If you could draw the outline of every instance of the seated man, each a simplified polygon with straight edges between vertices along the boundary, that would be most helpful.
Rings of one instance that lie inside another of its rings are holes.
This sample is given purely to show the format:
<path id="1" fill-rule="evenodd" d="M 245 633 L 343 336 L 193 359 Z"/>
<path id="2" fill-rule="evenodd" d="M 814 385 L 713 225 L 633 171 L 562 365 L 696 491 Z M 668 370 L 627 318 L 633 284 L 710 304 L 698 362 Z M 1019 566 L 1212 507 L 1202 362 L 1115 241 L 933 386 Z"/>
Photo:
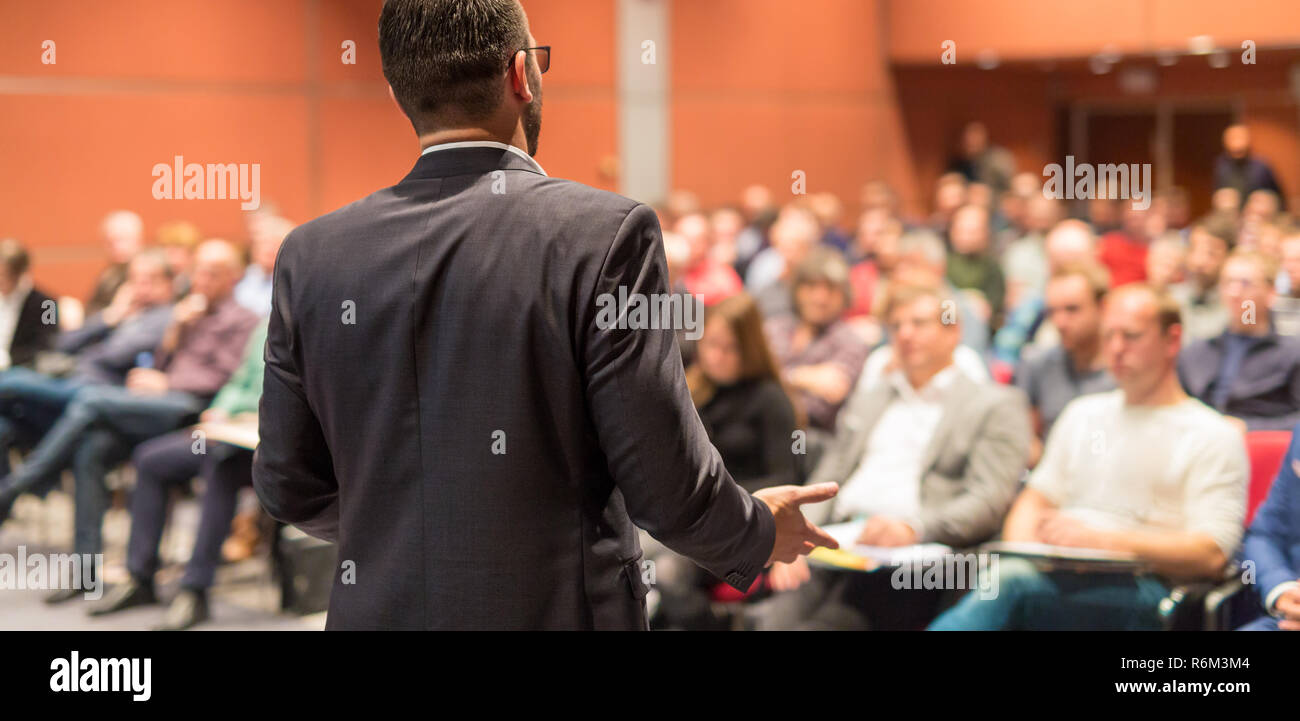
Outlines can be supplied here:
<path id="1" fill-rule="evenodd" d="M 821 229 L 816 217 L 805 207 L 792 204 L 782 209 L 768 232 L 772 245 L 758 254 L 750 266 L 745 286 L 755 300 L 763 317 L 772 318 L 794 313 L 793 290 L 794 276 L 811 252 L 818 247 Z"/>
<path id="2" fill-rule="evenodd" d="M 0 239 L 0 369 L 31 364 L 38 352 L 50 348 L 58 330 L 54 300 L 33 285 L 29 272 L 30 260 L 27 251 L 16 239 Z"/>
<path id="3" fill-rule="evenodd" d="M 1183 392 L 1174 369 L 1181 338 L 1178 302 L 1144 284 L 1134 283 L 1112 290 L 1106 301 L 1102 323 L 1103 347 L 1120 390 L 1083 396 L 1068 405 L 1050 433 L 1042 459 L 1006 519 L 1002 535 L 1006 541 L 1030 542 L 1132 553 L 1156 574 L 1048 572 L 1023 559 L 1000 559 L 999 592 L 994 599 L 970 593 L 932 623 L 932 630 L 981 629 L 1160 629 L 1159 603 L 1168 593 L 1168 579 L 1217 579 L 1241 539 L 1248 463 L 1242 436 L 1220 415 Z"/>
<path id="4" fill-rule="evenodd" d="M 1077 263 L 1058 268 L 1053 273 L 1046 290 L 1047 316 L 1060 337 L 1060 345 L 1027 357 L 1015 372 L 1014 383 L 1028 395 L 1035 429 L 1031 466 L 1036 464 L 1042 450 L 1042 442 L 1067 404 L 1079 395 L 1115 389 L 1115 382 L 1107 369 L 1100 338 L 1101 307 L 1109 286 L 1109 280 L 1105 270 L 1095 263 Z"/>
<path id="5" fill-rule="evenodd" d="M 878 546 L 901 546 L 935 542 L 963 548 L 984 541 L 997 531 L 1013 499 L 1029 452 L 1030 430 L 1022 392 L 996 384 L 975 384 L 955 367 L 952 356 L 961 338 L 960 322 L 944 323 L 944 311 L 952 297 L 936 286 L 895 286 L 886 301 L 885 316 L 899 364 L 884 383 L 857 387 L 842 416 L 834 441 L 808 483 L 836 482 L 843 485 L 837 500 L 805 509 L 812 522 L 867 519 L 857 543 Z M 932 618 L 939 596 L 911 590 L 905 602 L 890 586 L 890 573 L 813 572 L 802 562 L 774 565 L 771 574 L 773 589 L 786 590 L 810 581 L 793 593 L 780 594 L 770 602 L 760 628 L 860 629 L 889 627 L 916 628 Z"/>
<path id="6" fill-rule="evenodd" d="M 1181 353 L 1177 371 L 1187 392 L 1251 430 L 1287 430 L 1300 421 L 1300 339 L 1278 335 L 1269 310 L 1273 302 L 1276 264 L 1270 257 L 1256 251 L 1238 250 L 1225 262 L 1220 279 L 1220 295 L 1228 312 L 1228 328 L 1216 337 L 1190 344 Z"/>
<path id="7" fill-rule="evenodd" d="M 1300 630 L 1300 425 L 1292 431 L 1291 444 L 1265 501 L 1259 508 L 1243 543 L 1242 558 L 1255 563 L 1259 599 L 1267 614 L 1245 626 L 1240 630 Z"/>
<path id="8" fill-rule="evenodd" d="M 143 251 L 132 260 L 128 269 L 128 280 L 119 289 L 112 303 L 86 321 L 81 328 L 63 334 L 57 341 L 56 350 L 63 354 L 74 354 L 71 373 L 63 377 L 55 378 L 23 368 L 12 368 L 0 374 L 0 478 L 10 474 L 9 451 L 12 447 L 32 448 L 56 422 L 78 389 L 94 384 L 121 385 L 140 354 L 155 349 L 161 340 L 171 315 L 172 273 L 161 251 Z"/>
<path id="9" fill-rule="evenodd" d="M 194 431 L 184 429 L 143 442 L 132 454 L 138 480 L 130 504 L 132 521 L 127 561 L 130 580 L 113 588 L 105 598 L 89 611 L 94 617 L 157 601 L 152 580 L 158 565 L 158 550 L 167 516 L 169 488 L 188 483 L 200 474 L 205 482 L 201 503 L 200 518 L 192 554 L 181 582 L 181 590 L 172 601 L 158 630 L 184 630 L 208 619 L 207 591 L 212 585 L 216 568 L 221 560 L 221 548 L 235 514 L 238 490 L 251 484 L 252 450 L 221 442 L 206 443 L 201 454 L 194 451 Z M 262 322 L 250 336 L 241 365 L 199 419 L 204 422 L 219 422 L 256 416 L 262 387 L 267 323 Z"/>
<path id="10" fill-rule="evenodd" d="M 76 476 L 75 553 L 92 554 L 101 552 L 101 520 L 108 501 L 103 478 L 114 463 L 125 460 L 134 445 L 192 422 L 238 366 L 249 334 L 258 321 L 257 316 L 233 301 L 232 290 L 243 269 L 238 251 L 225 240 L 207 240 L 197 250 L 191 294 L 177 303 L 156 355 L 156 368 L 135 368 L 128 374 L 125 387 L 91 385 L 78 389 L 60 418 L 28 456 L 22 467 L 0 480 L 0 522 L 6 518 L 16 498 L 69 465 Z M 63 590 L 50 597 L 51 603 L 73 598 L 77 593 Z"/>
<path id="11" fill-rule="evenodd" d="M 1189 247 L 1186 259 L 1186 279 L 1170 288 L 1170 293 L 1180 302 L 1185 330 L 1185 341 L 1189 346 L 1193 341 L 1220 336 L 1229 318 L 1219 294 L 1219 283 L 1222 270 L 1230 249 L 1229 237 L 1234 231 L 1231 221 L 1218 217 L 1199 222 L 1192 227 L 1189 234 Z"/>

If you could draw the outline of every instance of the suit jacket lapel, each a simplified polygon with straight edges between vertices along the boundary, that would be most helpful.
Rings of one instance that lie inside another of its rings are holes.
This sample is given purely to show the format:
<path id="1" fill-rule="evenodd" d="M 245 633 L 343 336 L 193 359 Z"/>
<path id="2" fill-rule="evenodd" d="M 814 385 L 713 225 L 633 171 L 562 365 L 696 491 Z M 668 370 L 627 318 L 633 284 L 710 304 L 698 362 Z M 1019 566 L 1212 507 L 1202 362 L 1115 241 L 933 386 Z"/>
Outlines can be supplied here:
<path id="1" fill-rule="evenodd" d="M 937 461 L 938 456 L 952 429 L 961 415 L 961 411 L 976 390 L 975 384 L 959 371 L 946 391 L 941 418 L 927 445 L 920 470 L 922 482 Z"/>

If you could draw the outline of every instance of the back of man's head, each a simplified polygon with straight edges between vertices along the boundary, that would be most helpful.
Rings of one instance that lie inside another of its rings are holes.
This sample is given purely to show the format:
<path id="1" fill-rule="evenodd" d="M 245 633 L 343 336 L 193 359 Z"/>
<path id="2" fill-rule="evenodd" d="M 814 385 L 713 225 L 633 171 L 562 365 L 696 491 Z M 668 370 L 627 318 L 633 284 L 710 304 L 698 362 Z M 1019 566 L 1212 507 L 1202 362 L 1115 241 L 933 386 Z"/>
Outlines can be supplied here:
<path id="1" fill-rule="evenodd" d="M 379 43 L 384 74 L 393 91 L 394 97 L 420 134 L 441 128 L 487 120 L 499 109 L 502 98 L 502 82 L 511 59 L 528 45 L 527 17 L 517 0 L 385 0 L 379 23 Z"/>

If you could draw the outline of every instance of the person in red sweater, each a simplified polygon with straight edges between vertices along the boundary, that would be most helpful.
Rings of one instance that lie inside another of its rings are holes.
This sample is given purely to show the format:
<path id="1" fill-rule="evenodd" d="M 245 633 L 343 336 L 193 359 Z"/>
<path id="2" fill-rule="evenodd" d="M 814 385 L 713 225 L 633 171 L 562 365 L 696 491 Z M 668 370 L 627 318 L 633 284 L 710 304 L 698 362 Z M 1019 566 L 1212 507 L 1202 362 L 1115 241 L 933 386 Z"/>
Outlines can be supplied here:
<path id="1" fill-rule="evenodd" d="M 1146 280 L 1146 262 L 1150 240 L 1163 232 L 1163 216 L 1148 209 L 1138 209 L 1129 204 L 1124 205 L 1121 229 L 1104 234 L 1099 244 L 1098 259 L 1109 270 L 1112 288 L 1135 282 Z"/>
<path id="2" fill-rule="evenodd" d="M 694 212 L 684 216 L 675 224 L 675 230 L 686 242 L 689 252 L 682 278 L 684 285 L 690 294 L 700 297 L 705 306 L 710 306 L 743 290 L 743 283 L 733 267 L 717 260 L 712 253 L 713 233 L 710 221 L 703 213 Z"/>

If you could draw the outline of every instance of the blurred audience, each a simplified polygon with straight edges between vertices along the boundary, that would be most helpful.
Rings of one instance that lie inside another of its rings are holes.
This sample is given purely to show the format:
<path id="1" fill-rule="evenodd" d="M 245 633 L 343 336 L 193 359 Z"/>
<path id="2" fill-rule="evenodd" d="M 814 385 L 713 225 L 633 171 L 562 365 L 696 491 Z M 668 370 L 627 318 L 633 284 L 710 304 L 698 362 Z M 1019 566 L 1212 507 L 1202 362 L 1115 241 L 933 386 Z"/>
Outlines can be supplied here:
<path id="1" fill-rule="evenodd" d="M 134 212 L 119 209 L 108 214 L 102 222 L 100 232 L 107 251 L 109 264 L 99 275 L 84 308 L 85 315 L 89 316 L 101 310 L 111 302 L 121 284 L 126 280 L 128 263 L 144 246 L 144 228 L 142 219 Z"/>
<path id="2" fill-rule="evenodd" d="M 1000 264 L 991 251 L 989 213 L 983 206 L 968 205 L 961 208 L 954 214 L 949 232 L 951 248 L 947 264 L 947 279 L 957 289 L 969 292 L 970 298 L 969 303 L 976 314 L 991 328 L 997 326 L 1006 293 L 1005 281 Z"/>
<path id="3" fill-rule="evenodd" d="M 718 260 L 713 253 L 712 225 L 706 215 L 700 212 L 691 212 L 681 217 L 674 226 L 675 232 L 686 242 L 687 254 L 681 273 L 682 282 L 689 293 L 699 297 L 706 306 L 710 306 L 743 290 L 743 283 L 733 267 Z"/>
<path id="4" fill-rule="evenodd" d="M 1154 630 L 1161 628 L 1159 606 L 1176 579 L 1217 579 L 1241 542 L 1249 465 L 1242 436 L 1216 412 L 1183 392 L 1175 369 L 1181 338 L 1177 302 L 1146 284 L 1128 284 L 1111 292 L 1106 301 L 1102 322 L 1102 345 L 1119 390 L 1082 396 L 1068 405 L 1051 430 L 1042 458 L 1006 518 L 1002 533 L 1005 540 L 1129 553 L 1152 568 L 1154 573 L 1047 571 L 1024 559 L 1002 557 L 996 599 L 970 592 L 929 626 L 937 630 L 1065 630 L 1069 629 Z"/>
<path id="5" fill-rule="evenodd" d="M 249 251 L 250 261 L 242 277 L 234 288 L 233 296 L 240 305 L 262 317 L 268 317 L 271 311 L 272 271 L 281 245 L 294 226 L 288 219 L 272 215 L 259 214 L 250 219 L 249 226 L 251 231 Z"/>
<path id="6" fill-rule="evenodd" d="M 967 597 L 933 624 L 939 628 L 1152 628 L 1155 604 L 1176 579 L 1213 577 L 1235 550 L 1243 498 L 1240 430 L 1289 429 L 1300 420 L 1300 234 L 1269 163 L 1254 153 L 1245 126 L 1227 128 L 1208 199 L 1174 186 L 1154 189 L 1148 209 L 1103 193 L 1069 203 L 1044 195 L 1042 174 L 1021 171 L 980 121 L 963 124 L 957 150 L 932 187 L 903 190 L 872 178 L 854 199 L 828 192 L 792 197 L 755 184 L 713 206 L 679 188 L 657 203 L 671 293 L 706 305 L 702 338 L 677 329 L 682 361 L 697 409 L 725 467 L 748 490 L 813 478 L 844 483 L 840 498 L 817 511 L 837 520 L 866 522 L 858 541 L 883 547 L 934 541 L 968 547 L 1003 532 L 1007 539 L 1134 552 L 1157 572 L 1069 576 L 1004 562 L 1004 592 L 995 602 Z M 128 582 L 113 589 L 98 613 L 157 601 L 153 584 L 169 489 L 203 478 L 199 535 L 178 594 L 162 617 L 161 628 L 189 628 L 209 617 L 207 590 L 250 466 L 249 452 L 217 441 L 195 457 L 186 423 L 253 416 L 276 254 L 293 225 L 266 201 L 245 216 L 248 265 L 231 243 L 208 241 L 186 220 L 161 224 L 149 249 L 140 215 L 114 210 L 99 225 L 108 260 L 86 303 L 64 296 L 55 307 L 33 284 L 29 256 L 15 240 L 0 241 L 0 521 L 21 493 L 45 494 L 69 468 L 75 482 L 74 550 L 98 551 L 107 470 L 129 458 L 135 470 Z M 814 573 L 803 563 L 773 568 L 770 584 L 780 591 L 760 617 L 766 627 L 881 628 L 922 626 L 939 610 L 938 596 L 912 595 L 905 604 L 872 574 Z M 647 556 L 657 561 L 658 628 L 726 628 L 732 621 L 710 601 L 714 578 L 644 537 Z M 1282 490 L 1252 529 L 1247 551 L 1272 568 L 1261 592 L 1273 627 L 1293 623 L 1295 565 L 1276 550 L 1296 528 Z M 1017 481 L 1031 468 L 1030 484 L 1013 502 Z M 10 468 L 10 451 L 30 451 L 21 466 Z"/>
<path id="7" fill-rule="evenodd" d="M 164 254 L 156 250 L 144 250 L 129 263 L 127 281 L 121 285 L 108 307 L 90 317 L 80 329 L 63 333 L 57 342 L 58 362 L 43 358 L 45 365 L 58 366 L 57 376 L 24 368 L 12 368 L 0 374 L 0 478 L 10 474 L 10 448 L 31 449 L 50 430 L 80 389 L 95 384 L 122 386 L 130 370 L 138 363 L 142 353 L 148 353 L 157 347 L 170 320 L 173 285 L 171 271 Z"/>
<path id="8" fill-rule="evenodd" d="M 139 444 L 131 458 L 136 471 L 136 484 L 130 503 L 132 526 L 127 548 L 128 580 L 113 587 L 88 613 L 96 617 L 158 602 L 153 579 L 159 565 L 158 551 L 168 513 L 168 494 L 172 487 L 189 483 L 195 476 L 203 479 L 199 523 L 191 554 L 180 583 L 180 589 L 170 603 L 157 630 L 185 630 L 209 619 L 208 589 L 212 586 L 222 547 L 235 515 L 238 490 L 251 484 L 252 450 L 222 442 L 195 439 L 196 432 L 187 429 L 161 435 Z M 263 353 L 267 327 L 265 319 L 256 325 L 245 347 L 242 363 L 198 419 L 208 423 L 236 420 L 255 423 L 262 386 L 264 367 Z M 195 452 L 195 442 L 203 443 L 202 452 Z"/>
<path id="9" fill-rule="evenodd" d="M 1153 233 L 1153 221 L 1159 218 L 1148 210 L 1133 207 L 1131 203 L 1124 203 L 1121 210 L 1121 228 L 1106 233 L 1101 239 L 1097 257 L 1109 270 L 1113 287 L 1146 280 L 1147 256 L 1151 240 L 1159 233 Z"/>
<path id="10" fill-rule="evenodd" d="M 803 206 L 790 205 L 783 208 L 769 230 L 771 246 L 758 254 L 750 265 L 745 287 L 753 295 L 764 317 L 774 317 L 789 313 L 792 309 L 792 285 L 795 271 L 813 249 L 818 247 L 821 230 L 815 216 Z"/>
<path id="11" fill-rule="evenodd" d="M 687 382 L 704 427 L 728 471 L 740 486 L 751 492 L 775 485 L 798 483 L 797 454 L 791 452 L 795 441 L 796 413 L 780 381 L 780 372 L 764 337 L 762 317 L 751 297 L 741 294 L 725 299 L 708 309 L 695 363 L 686 372 Z M 729 620 L 712 612 L 709 591 L 717 581 L 693 562 L 663 547 L 652 539 L 643 537 L 646 556 L 655 562 L 656 585 L 661 597 L 653 627 L 692 630 L 713 630 L 725 628 Z"/>
<path id="12" fill-rule="evenodd" d="M 156 247 L 163 251 L 174 278 L 174 295 L 177 300 L 188 294 L 195 250 L 203 238 L 197 226 L 185 221 L 173 221 L 164 224 L 156 232 Z"/>
<path id="13" fill-rule="evenodd" d="M 1230 225 L 1223 217 L 1193 224 L 1189 234 L 1189 248 L 1186 256 L 1184 280 L 1169 287 L 1170 294 L 1179 302 L 1182 314 L 1185 340 L 1191 341 L 1217 336 L 1226 327 L 1227 317 L 1219 293 L 1219 278 L 1230 249 Z"/>
<path id="14" fill-rule="evenodd" d="M 1009 188 L 1011 179 L 1015 174 L 1015 159 L 1009 151 L 992 143 L 986 126 L 979 122 L 970 122 L 963 128 L 960 140 L 960 153 L 949 163 L 949 170 L 960 174 L 970 182 L 986 185 L 995 193 L 1002 193 Z"/>
<path id="15" fill-rule="evenodd" d="M 850 299 L 848 264 L 831 248 L 821 247 L 815 249 L 796 267 L 791 281 L 794 312 L 770 318 L 765 329 L 784 382 L 791 390 L 796 404 L 807 416 L 809 427 L 809 454 L 815 453 L 812 447 L 821 445 L 826 435 L 834 431 L 839 410 L 860 373 L 868 352 L 867 344 L 842 320 Z"/>
<path id="16" fill-rule="evenodd" d="M 1269 257 L 1257 251 L 1237 250 L 1225 262 L 1220 279 L 1220 295 L 1227 311 L 1227 328 L 1217 336 L 1190 343 L 1181 353 L 1177 370 L 1188 393 L 1252 430 L 1287 430 L 1300 421 L 1300 338 L 1280 336 L 1275 330 L 1270 311 L 1274 294 L 1276 263 Z"/>
<path id="17" fill-rule="evenodd" d="M 77 554 L 98 554 L 102 549 L 101 523 L 108 501 L 104 477 L 113 466 L 127 458 L 136 444 L 192 422 L 239 365 L 247 338 L 258 318 L 235 302 L 231 293 L 244 268 L 237 249 L 225 240 L 207 240 L 197 248 L 191 293 L 177 303 L 154 356 L 128 373 L 123 387 L 95 383 L 77 389 L 56 421 L 19 467 L 0 480 L 0 521 L 7 517 L 16 498 L 65 468 L 71 468 L 76 483 L 74 549 Z M 68 600 L 80 594 L 76 589 L 63 589 L 50 596 L 51 603 Z"/>
<path id="18" fill-rule="evenodd" d="M 944 322 L 944 309 L 950 298 L 938 285 L 899 287 L 891 292 L 884 313 L 898 361 L 884 383 L 857 387 L 832 443 L 808 483 L 836 482 L 842 486 L 837 499 L 804 509 L 814 523 L 865 519 L 856 539 L 857 544 L 892 547 L 934 542 L 965 548 L 995 535 L 1014 496 L 1029 449 L 1030 431 L 1023 395 L 1015 389 L 969 381 L 953 364 L 953 354 L 961 339 L 959 323 Z M 923 626 L 935 613 L 940 595 L 908 589 L 906 603 L 890 585 L 891 573 L 865 574 L 811 571 L 802 557 L 796 563 L 773 565 L 770 582 L 775 590 L 801 589 L 775 598 L 764 614 L 764 628 L 831 629 L 912 628 Z"/>
<path id="19" fill-rule="evenodd" d="M 1105 270 L 1093 262 L 1078 262 L 1057 268 L 1047 286 L 1046 299 L 1047 317 L 1059 336 L 1059 345 L 1025 358 L 1016 370 L 1014 384 L 1026 393 L 1031 407 L 1035 436 L 1029 465 L 1035 465 L 1041 453 L 1043 439 L 1047 438 L 1055 422 L 1067 405 L 1081 395 L 1114 390 L 1115 382 L 1107 367 L 1101 341 L 1101 310 L 1109 283 Z"/>
<path id="20" fill-rule="evenodd" d="M 1282 191 L 1273 171 L 1268 162 L 1252 153 L 1250 131 L 1245 125 L 1235 124 L 1225 129 L 1222 139 L 1223 153 L 1217 158 L 1214 169 L 1213 180 L 1215 189 L 1230 188 L 1236 192 L 1240 199 L 1244 199 L 1253 192 L 1261 189 L 1271 191 L 1277 197 L 1282 196 Z"/>

